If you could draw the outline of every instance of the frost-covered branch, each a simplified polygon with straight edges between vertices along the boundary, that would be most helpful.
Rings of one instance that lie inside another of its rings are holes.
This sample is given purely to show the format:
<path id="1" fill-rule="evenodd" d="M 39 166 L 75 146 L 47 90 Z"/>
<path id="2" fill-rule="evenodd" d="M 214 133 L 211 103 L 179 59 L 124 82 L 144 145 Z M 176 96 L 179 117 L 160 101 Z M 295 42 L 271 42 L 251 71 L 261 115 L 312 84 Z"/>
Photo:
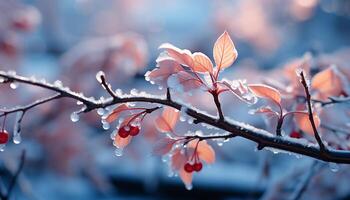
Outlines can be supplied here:
<path id="1" fill-rule="evenodd" d="M 298 140 L 286 137 L 280 137 L 276 136 L 272 133 L 254 127 L 246 124 L 225 118 L 225 120 L 219 120 L 215 117 L 197 110 L 194 108 L 185 106 L 165 97 L 161 96 L 121 96 L 111 97 L 105 100 L 96 100 L 93 98 L 88 98 L 81 94 L 74 92 L 67 88 L 57 85 L 31 79 L 2 71 L 0 71 L 0 75 L 4 80 L 6 82 L 16 82 L 39 87 L 47 89 L 60 94 L 60 97 L 64 97 L 80 101 L 85 106 L 82 112 L 89 112 L 96 109 L 118 104 L 132 102 L 145 102 L 155 104 L 159 104 L 172 107 L 178 110 L 183 110 L 196 121 L 200 123 L 204 123 L 228 132 L 231 134 L 215 136 L 191 136 L 201 140 L 217 139 L 219 138 L 226 139 L 239 136 L 258 143 L 258 150 L 268 147 L 298 154 L 309 156 L 324 161 L 338 163 L 346 163 L 350 164 L 350 152 L 348 151 L 331 150 L 325 151 L 321 150 L 316 146 L 302 140 Z M 52 98 L 44 102 L 48 102 L 56 98 Z"/>
<path id="2" fill-rule="evenodd" d="M 301 82 L 303 86 L 305 91 L 307 107 L 308 107 L 309 119 L 310 123 L 311 123 L 315 138 L 320 148 L 320 152 L 327 151 L 327 150 L 324 144 L 323 143 L 319 133 L 318 132 L 314 117 L 313 111 L 312 110 L 311 97 L 308 85 L 305 77 L 303 71 L 300 72 Z"/>

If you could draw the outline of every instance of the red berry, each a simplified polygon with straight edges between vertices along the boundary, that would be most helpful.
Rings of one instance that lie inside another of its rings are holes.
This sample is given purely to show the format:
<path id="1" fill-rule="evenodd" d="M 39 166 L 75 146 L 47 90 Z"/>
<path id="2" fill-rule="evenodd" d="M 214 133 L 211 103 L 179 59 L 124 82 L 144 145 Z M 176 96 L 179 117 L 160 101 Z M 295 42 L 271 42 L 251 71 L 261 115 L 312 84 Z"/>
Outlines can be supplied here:
<path id="1" fill-rule="evenodd" d="M 139 134 L 140 130 L 141 129 L 137 126 L 132 126 L 131 124 L 129 133 L 131 136 L 135 136 Z"/>
<path id="2" fill-rule="evenodd" d="M 302 137 L 302 135 L 298 132 L 296 131 L 294 131 L 290 133 L 290 137 L 293 138 L 297 138 L 298 139 Z"/>
<path id="3" fill-rule="evenodd" d="M 0 144 L 6 144 L 7 143 L 9 139 L 9 135 L 7 131 L 5 130 L 3 131 L 1 131 L 0 134 Z"/>
<path id="4" fill-rule="evenodd" d="M 186 163 L 184 166 L 184 170 L 189 173 L 192 173 L 194 170 L 193 166 L 189 163 Z"/>
<path id="5" fill-rule="evenodd" d="M 194 171 L 198 172 L 201 171 L 201 170 L 203 166 L 201 162 L 197 163 L 196 162 L 193 166 Z"/>
<path id="6" fill-rule="evenodd" d="M 130 129 L 128 130 L 127 131 L 125 126 L 121 127 L 120 128 L 118 131 L 118 135 L 122 138 L 124 138 L 128 137 L 130 133 Z"/>

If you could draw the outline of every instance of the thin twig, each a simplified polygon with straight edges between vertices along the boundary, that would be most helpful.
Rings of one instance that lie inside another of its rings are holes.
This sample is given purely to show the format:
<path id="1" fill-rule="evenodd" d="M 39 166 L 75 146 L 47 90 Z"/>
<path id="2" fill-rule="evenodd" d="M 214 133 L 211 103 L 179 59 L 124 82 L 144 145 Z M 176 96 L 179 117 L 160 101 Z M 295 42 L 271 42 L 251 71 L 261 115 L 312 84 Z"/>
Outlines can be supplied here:
<path id="1" fill-rule="evenodd" d="M 309 90 L 308 85 L 305 78 L 303 71 L 300 72 L 301 82 L 304 88 L 306 97 L 307 107 L 308 107 L 309 119 L 310 123 L 311 123 L 315 138 L 320 148 L 320 151 L 323 152 L 327 150 L 324 144 L 323 143 L 321 138 L 317 130 L 317 128 L 314 120 L 312 108 L 311 101 L 311 96 Z"/>
<path id="2" fill-rule="evenodd" d="M 23 168 L 25 161 L 26 153 L 24 149 L 21 154 L 20 161 L 19 165 L 10 182 L 7 189 L 7 193 L 3 196 L 2 197 L 1 199 L 4 200 L 8 200 L 10 197 L 18 179 L 18 177 Z"/>
<path id="3" fill-rule="evenodd" d="M 321 167 L 321 165 L 316 161 L 314 161 L 311 166 L 308 172 L 303 179 L 296 187 L 293 193 L 290 198 L 290 200 L 296 200 L 300 199 L 303 194 L 306 190 L 310 182 L 316 173 Z"/>
<path id="4" fill-rule="evenodd" d="M 233 134 L 215 136 L 216 139 L 221 138 L 225 139 L 239 136 L 247 139 L 256 142 L 259 150 L 265 147 L 269 147 L 299 154 L 311 157 L 328 162 L 341 163 L 345 163 L 350 164 L 350 151 L 329 150 L 325 151 L 321 151 L 321 149 L 315 146 L 306 144 L 287 137 L 279 137 L 274 135 L 274 134 L 264 130 L 232 120 L 227 120 L 220 121 L 215 117 L 201 112 L 191 107 L 186 107 L 186 114 L 198 122 L 207 124 Z M 60 93 L 62 96 L 82 102 L 87 107 L 83 110 L 86 113 L 98 108 L 104 108 L 113 105 L 130 102 L 143 102 L 159 104 L 172 107 L 179 110 L 184 106 L 172 100 L 169 100 L 160 96 L 124 96 L 116 98 L 109 98 L 102 101 L 97 101 L 91 98 L 88 98 L 82 95 L 61 87 L 57 87 L 48 83 L 43 83 L 35 80 L 31 80 L 25 77 L 7 74 L 6 72 L 0 71 L 0 76 L 13 81 L 44 88 Z M 196 136 L 200 138 L 203 137 L 204 140 L 214 138 L 204 138 L 205 136 Z"/>
<path id="5" fill-rule="evenodd" d="M 102 74 L 100 77 L 101 81 L 101 83 L 100 83 L 105 90 L 109 93 L 111 97 L 116 98 L 117 98 L 116 94 L 115 93 L 112 89 L 110 84 L 108 84 L 106 80 L 105 75 Z"/>
<path id="6" fill-rule="evenodd" d="M 170 101 L 171 101 L 171 97 L 170 88 L 167 88 L 166 93 L 166 99 Z"/>
<path id="7" fill-rule="evenodd" d="M 61 98 L 63 96 L 59 93 L 58 93 L 54 95 L 43 99 L 38 100 L 30 104 L 23 106 L 16 107 L 12 109 L 4 110 L 0 110 L 0 112 L 4 112 L 1 114 L 0 113 L 0 117 L 4 116 L 8 114 L 17 112 L 22 111 L 23 113 L 23 114 L 28 110 L 39 105 L 43 104 L 47 102 L 49 102 L 55 99 Z"/>

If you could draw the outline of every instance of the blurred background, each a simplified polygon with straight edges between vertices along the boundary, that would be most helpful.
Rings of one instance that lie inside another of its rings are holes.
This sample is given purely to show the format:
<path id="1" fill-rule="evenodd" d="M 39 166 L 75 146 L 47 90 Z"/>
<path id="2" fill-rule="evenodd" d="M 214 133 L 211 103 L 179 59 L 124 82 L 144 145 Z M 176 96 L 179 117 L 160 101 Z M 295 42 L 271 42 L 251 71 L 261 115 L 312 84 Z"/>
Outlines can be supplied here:
<path id="1" fill-rule="evenodd" d="M 0 0 L 0 70 L 13 70 L 22 75 L 43 78 L 50 82 L 60 80 L 66 86 L 87 96 L 99 97 L 106 94 L 95 80 L 95 73 L 102 69 L 113 86 L 127 93 L 134 88 L 156 94 L 164 94 L 165 91 L 144 81 L 144 73 L 156 67 L 156 59 L 160 52 L 157 46 L 166 42 L 194 51 L 200 51 L 212 58 L 212 47 L 217 37 L 225 30 L 229 32 L 240 55 L 232 68 L 227 69 L 223 76 L 229 79 L 242 78 L 259 81 L 263 76 L 301 57 L 307 52 L 315 56 L 317 62 L 349 66 L 350 24 L 350 1 L 344 0 L 247 0 L 222 0 L 218 1 L 200 0 L 195 1 L 177 0 Z M 164 158 L 152 155 L 152 146 L 157 134 L 150 116 L 142 130 L 143 137 L 136 138 L 125 150 L 122 157 L 115 156 L 110 134 L 116 125 L 107 130 L 102 129 L 99 116 L 95 112 L 83 115 L 78 123 L 71 123 L 69 115 L 78 108 L 73 101 L 59 100 L 39 107 L 27 113 L 23 120 L 20 144 L 7 144 L 0 154 L 0 176 L 5 184 L 10 180 L 9 173 L 14 171 L 18 164 L 21 150 L 26 149 L 27 160 L 12 197 L 16 199 L 122 199 L 126 198 L 143 199 L 203 198 L 211 196 L 216 199 L 285 199 L 308 171 L 312 162 L 309 158 L 265 150 L 257 152 L 255 143 L 237 137 L 229 142 L 217 141 L 212 143 L 217 153 L 217 162 L 195 175 L 193 189 L 188 191 L 177 176 L 170 172 Z M 319 171 L 302 197 L 306 199 L 346 199 L 350 197 L 350 175 L 347 166 L 332 166 Z M 46 90 L 20 85 L 12 86 L 1 84 L 0 107 L 11 107 L 17 105 L 24 105 L 49 94 Z M 232 118 L 268 129 L 261 117 L 248 115 L 249 108 L 228 95 L 223 101 L 226 113 Z M 183 100 L 215 114 L 215 108 L 210 98 L 195 98 L 183 95 Z M 11 132 L 15 116 L 9 116 L 5 128 Z M 204 129 L 199 125 L 194 127 L 183 124 L 179 130 L 185 131 L 189 128 Z"/>

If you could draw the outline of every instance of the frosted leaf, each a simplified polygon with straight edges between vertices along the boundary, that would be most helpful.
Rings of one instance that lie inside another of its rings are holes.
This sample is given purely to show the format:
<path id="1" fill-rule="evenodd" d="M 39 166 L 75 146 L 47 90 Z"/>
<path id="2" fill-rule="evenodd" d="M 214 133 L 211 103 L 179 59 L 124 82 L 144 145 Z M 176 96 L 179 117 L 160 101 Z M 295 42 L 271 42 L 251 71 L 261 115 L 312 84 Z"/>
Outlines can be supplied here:
<path id="1" fill-rule="evenodd" d="M 10 88 L 15 89 L 18 87 L 18 83 L 14 82 L 13 82 L 11 83 L 10 84 Z"/>
<path id="2" fill-rule="evenodd" d="M 75 122 L 79 121 L 79 116 L 77 112 L 73 112 L 70 116 L 71 121 L 74 122 Z"/>
<path id="3" fill-rule="evenodd" d="M 123 155 L 123 148 L 116 148 L 114 152 L 116 156 L 118 156 L 119 157 Z"/>
<path id="4" fill-rule="evenodd" d="M 333 172 L 338 172 L 340 168 L 338 164 L 336 163 L 329 163 L 329 169 Z"/>
<path id="5" fill-rule="evenodd" d="M 77 101 L 76 104 L 79 105 L 83 105 L 83 102 L 79 101 Z"/>
<path id="6" fill-rule="evenodd" d="M 97 114 L 101 116 L 104 115 L 105 111 L 104 108 L 98 108 L 97 110 Z"/>
<path id="7" fill-rule="evenodd" d="M 96 80 L 100 83 L 102 83 L 102 81 L 101 77 L 106 75 L 104 73 L 103 71 L 100 71 L 96 73 Z"/>
<path id="8" fill-rule="evenodd" d="M 0 83 L 1 83 L 5 82 L 5 78 L 4 77 L 0 77 Z"/>

